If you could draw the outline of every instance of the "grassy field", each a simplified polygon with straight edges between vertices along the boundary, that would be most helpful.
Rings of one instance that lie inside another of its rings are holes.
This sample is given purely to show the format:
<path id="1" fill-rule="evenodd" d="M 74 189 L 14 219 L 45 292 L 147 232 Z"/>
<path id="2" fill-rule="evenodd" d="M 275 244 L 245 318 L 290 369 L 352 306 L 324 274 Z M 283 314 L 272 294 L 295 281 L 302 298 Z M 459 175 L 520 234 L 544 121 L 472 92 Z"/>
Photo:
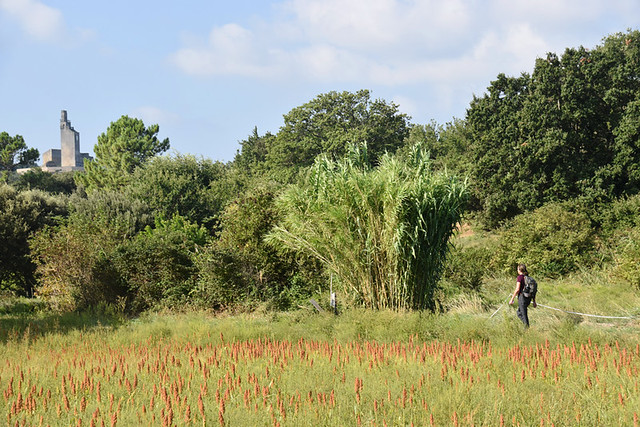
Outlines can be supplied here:
<path id="1" fill-rule="evenodd" d="M 512 307 L 504 306 L 491 318 L 513 287 L 510 278 L 488 279 L 481 296 L 459 296 L 450 302 L 447 314 L 376 312 L 351 309 L 336 316 L 304 309 L 291 313 L 259 313 L 220 317 L 209 313 L 149 314 L 134 320 L 120 320 L 111 314 L 68 315 L 60 317 L 29 311 L 27 303 L 0 310 L 0 392 L 0 414 L 7 425 L 95 426 L 134 425 L 379 425 L 639 425 L 640 321 L 590 318 L 541 308 L 530 310 L 532 328 L 525 332 Z M 539 302 L 559 308 L 599 314 L 638 315 L 640 297 L 621 286 L 582 274 L 559 282 L 541 281 Z"/>

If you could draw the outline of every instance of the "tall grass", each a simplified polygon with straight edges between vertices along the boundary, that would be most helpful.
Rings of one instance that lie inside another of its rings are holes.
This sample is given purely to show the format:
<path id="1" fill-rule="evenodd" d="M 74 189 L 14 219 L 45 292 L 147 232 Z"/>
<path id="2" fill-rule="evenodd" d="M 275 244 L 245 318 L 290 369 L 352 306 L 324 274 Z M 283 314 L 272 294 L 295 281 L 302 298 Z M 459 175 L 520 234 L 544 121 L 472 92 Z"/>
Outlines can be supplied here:
<path id="1" fill-rule="evenodd" d="M 13 307 L 0 305 L 0 421 L 6 425 L 95 426 L 162 425 L 270 425 L 277 426 L 382 425 L 640 425 L 640 320 L 593 319 L 539 308 L 530 310 L 531 328 L 525 331 L 512 306 L 505 305 L 494 317 L 489 317 L 513 290 L 515 277 L 498 275 L 486 277 L 479 293 L 463 292 L 442 303 L 450 312 L 348 309 L 337 316 L 325 312 L 255 313 L 232 316 L 201 312 L 151 313 L 123 323 L 116 310 L 54 317 L 21 300 Z M 538 302 L 561 309 L 607 315 L 640 315 L 640 295 L 606 269 L 575 272 L 557 280 L 539 277 Z"/>
<path id="2" fill-rule="evenodd" d="M 283 223 L 269 236 L 270 240 L 292 249 L 305 252 L 321 261 L 342 287 L 343 293 L 351 304 L 381 309 L 433 309 L 435 305 L 433 295 L 442 270 L 450 239 L 461 216 L 466 196 L 466 185 L 445 174 L 430 172 L 428 155 L 422 146 L 416 145 L 406 163 L 390 155 L 383 156 L 378 167 L 368 167 L 366 144 L 352 147 L 345 159 L 336 162 L 323 156 L 317 160 L 304 184 L 290 188 L 278 202 L 285 215 Z"/>
<path id="3" fill-rule="evenodd" d="M 633 425 L 639 414 L 638 372 L 640 368 L 640 352 L 636 330 L 603 332 L 594 327 L 557 322 L 552 328 L 532 329 L 525 335 L 514 316 L 489 319 L 487 314 L 436 315 L 423 312 L 349 310 L 340 316 L 304 313 L 216 317 L 203 313 L 149 315 L 116 327 L 95 327 L 47 333 L 27 339 L 17 335 L 0 346 L 0 416 L 6 425 L 94 426 L 157 425 L 282 425 L 502 425 Z"/>

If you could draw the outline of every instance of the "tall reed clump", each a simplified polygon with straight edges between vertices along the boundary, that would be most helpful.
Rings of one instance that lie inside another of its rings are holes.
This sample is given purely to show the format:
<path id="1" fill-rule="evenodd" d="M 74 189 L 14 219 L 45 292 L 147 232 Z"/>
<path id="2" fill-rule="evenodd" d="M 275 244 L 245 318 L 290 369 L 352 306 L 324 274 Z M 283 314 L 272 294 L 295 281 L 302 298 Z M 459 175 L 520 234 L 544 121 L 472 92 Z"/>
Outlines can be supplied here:
<path id="1" fill-rule="evenodd" d="M 351 146 L 345 158 L 336 162 L 324 156 L 318 157 L 304 183 L 289 188 L 277 202 L 284 215 L 283 220 L 268 237 L 270 241 L 317 258 L 338 281 L 349 303 L 373 308 L 412 309 L 434 309 L 434 290 L 440 276 L 449 246 L 449 241 L 462 214 L 467 198 L 467 184 L 446 173 L 434 173 L 429 166 L 429 156 L 423 144 L 415 145 L 406 160 L 390 155 L 382 156 L 378 167 L 370 167 L 366 144 Z"/>

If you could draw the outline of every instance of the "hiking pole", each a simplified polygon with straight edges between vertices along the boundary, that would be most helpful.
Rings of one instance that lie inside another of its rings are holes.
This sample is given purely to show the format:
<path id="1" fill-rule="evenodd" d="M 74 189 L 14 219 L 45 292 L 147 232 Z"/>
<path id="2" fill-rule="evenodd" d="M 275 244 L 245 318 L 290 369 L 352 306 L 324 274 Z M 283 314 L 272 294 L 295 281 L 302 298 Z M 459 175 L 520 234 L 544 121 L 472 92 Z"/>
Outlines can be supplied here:
<path id="1" fill-rule="evenodd" d="M 507 298 L 500 306 L 490 317 L 489 319 L 491 319 L 506 303 L 511 296 L 511 294 L 509 294 L 509 296 Z"/>

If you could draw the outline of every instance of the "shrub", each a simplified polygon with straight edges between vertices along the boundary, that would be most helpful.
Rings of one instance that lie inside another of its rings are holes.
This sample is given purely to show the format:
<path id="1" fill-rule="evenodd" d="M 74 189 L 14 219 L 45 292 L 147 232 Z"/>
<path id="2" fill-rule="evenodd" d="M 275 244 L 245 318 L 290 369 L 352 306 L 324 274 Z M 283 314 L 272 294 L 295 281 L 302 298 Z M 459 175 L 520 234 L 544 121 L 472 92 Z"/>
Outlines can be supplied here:
<path id="1" fill-rule="evenodd" d="M 286 309 L 293 305 L 298 298 L 303 298 L 309 295 L 309 288 L 314 279 L 314 275 L 308 261 L 287 251 L 279 251 L 264 241 L 264 237 L 273 227 L 280 215 L 274 204 L 275 195 L 272 189 L 262 186 L 257 186 L 229 204 L 222 213 L 218 238 L 201 251 L 197 258 L 199 274 L 199 282 L 197 298 L 207 305 L 217 308 L 244 305 L 249 307 L 255 303 L 268 301 L 278 309 Z"/>
<path id="2" fill-rule="evenodd" d="M 640 277 L 638 273 L 640 270 L 640 230 L 636 229 L 631 229 L 626 232 L 620 232 L 615 249 L 615 253 L 614 274 L 640 290 Z"/>
<path id="3" fill-rule="evenodd" d="M 94 191 L 87 199 L 77 195 L 71 199 L 71 212 L 68 218 L 56 225 L 48 227 L 35 234 L 29 243 L 36 263 L 39 280 L 36 292 L 55 309 L 61 311 L 83 309 L 101 304 L 113 304 L 126 295 L 127 291 L 111 259 L 113 253 L 117 247 L 137 233 L 148 221 L 145 207 L 140 202 L 128 199 L 118 192 L 102 191 Z"/>
<path id="4" fill-rule="evenodd" d="M 60 312 L 87 308 L 102 302 L 114 303 L 117 297 L 123 294 L 123 289 L 112 282 L 116 275 L 108 257 L 120 240 L 119 236 L 115 235 L 111 228 L 96 227 L 89 222 L 68 221 L 60 225 L 46 228 L 36 234 L 29 244 L 36 259 L 39 282 L 35 292 L 54 310 Z"/>
<path id="5" fill-rule="evenodd" d="M 135 170 L 127 190 L 131 197 L 144 201 L 154 213 L 154 215 L 169 218 L 177 214 L 191 222 L 203 225 L 210 229 L 214 228 L 221 210 L 237 189 L 226 177 L 228 173 L 228 167 L 221 163 L 189 156 L 176 155 L 172 156 L 156 157 L 152 159 L 142 167 Z"/>
<path id="6" fill-rule="evenodd" d="M 129 238 L 153 223 L 154 218 L 145 202 L 127 196 L 119 191 L 107 190 L 97 190 L 88 195 L 76 194 L 70 199 L 70 221 L 77 223 L 91 223 L 99 228 L 111 228 L 114 233 L 122 238 Z"/>
<path id="7" fill-rule="evenodd" d="M 483 283 L 483 277 L 487 272 L 491 257 L 491 253 L 489 249 L 484 247 L 456 247 L 450 251 L 444 271 L 443 278 L 466 291 L 479 291 Z"/>
<path id="8" fill-rule="evenodd" d="M 596 250 L 596 236 L 590 221 L 586 213 L 568 204 L 556 203 L 546 205 L 532 212 L 519 215 L 504 228 L 492 263 L 496 268 L 510 274 L 515 272 L 518 263 L 525 263 L 532 274 L 554 276 L 562 275 L 575 270 L 582 265 L 588 265 L 593 261 Z"/>
<path id="9" fill-rule="evenodd" d="M 128 290 L 129 310 L 137 312 L 159 305 L 175 306 L 185 302 L 193 290 L 197 271 L 193 261 L 194 254 L 198 247 L 205 245 L 208 238 L 208 232 L 203 227 L 193 224 L 177 215 L 170 220 L 156 219 L 154 228 L 147 226 L 145 230 L 136 235 L 133 239 L 126 241 L 117 247 L 111 257 L 116 273 Z"/>
<path id="10" fill-rule="evenodd" d="M 75 172 L 66 172 L 52 173 L 43 171 L 39 168 L 33 168 L 23 174 L 18 176 L 15 185 L 18 188 L 23 190 L 30 189 L 38 189 L 50 193 L 71 195 L 76 189 L 76 185 L 74 179 Z"/>
<path id="11" fill-rule="evenodd" d="M 631 228 L 640 226 L 640 194 L 634 196 L 621 198 L 611 203 L 607 203 L 599 209 L 598 221 L 600 224 L 601 231 L 604 237 L 610 237 L 616 234 L 617 230 L 622 229 L 626 230 Z"/>
<path id="12" fill-rule="evenodd" d="M 19 295 L 31 295 L 36 280 L 34 275 L 36 267 L 32 261 L 28 241 L 31 235 L 45 226 L 53 224 L 57 216 L 66 214 L 66 199 L 55 197 L 37 190 L 19 192 L 9 185 L 0 184 L 0 291 L 8 290 Z"/>

